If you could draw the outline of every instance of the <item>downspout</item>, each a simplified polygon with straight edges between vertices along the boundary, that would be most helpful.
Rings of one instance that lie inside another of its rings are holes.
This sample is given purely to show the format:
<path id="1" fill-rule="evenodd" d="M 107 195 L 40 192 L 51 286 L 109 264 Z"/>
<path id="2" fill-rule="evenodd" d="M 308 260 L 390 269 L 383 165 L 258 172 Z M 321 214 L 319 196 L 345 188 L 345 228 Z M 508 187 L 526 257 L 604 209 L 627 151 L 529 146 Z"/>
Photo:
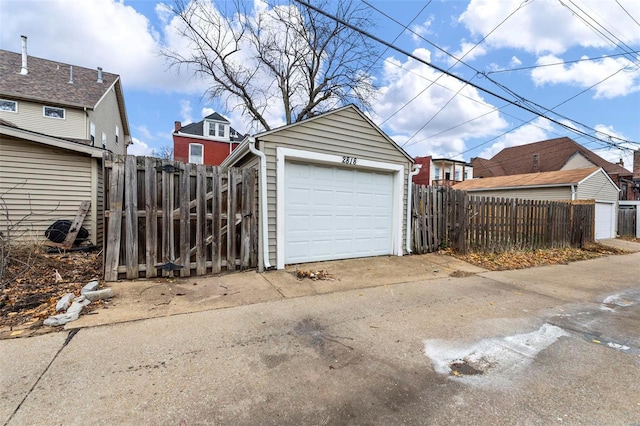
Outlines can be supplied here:
<path id="1" fill-rule="evenodd" d="M 267 196 L 267 185 L 266 178 L 267 172 L 266 161 L 266 157 L 264 153 L 258 150 L 255 146 L 256 139 L 250 136 L 249 141 L 249 151 L 260 158 L 259 180 L 260 186 L 260 217 L 262 236 L 263 261 L 265 270 L 271 268 L 269 261 L 268 227 Z"/>
<path id="2" fill-rule="evenodd" d="M 576 200 L 577 196 L 576 191 L 576 187 L 575 185 L 571 185 L 571 200 L 574 201 Z"/>
<path id="3" fill-rule="evenodd" d="M 407 194 L 406 231 L 406 250 L 408 254 L 412 254 L 411 244 L 412 246 L 411 236 L 412 234 L 411 229 L 412 229 L 411 225 L 412 191 L 412 177 L 418 174 L 423 164 L 414 164 L 414 168 L 408 175 L 407 189 L 408 194 Z"/>

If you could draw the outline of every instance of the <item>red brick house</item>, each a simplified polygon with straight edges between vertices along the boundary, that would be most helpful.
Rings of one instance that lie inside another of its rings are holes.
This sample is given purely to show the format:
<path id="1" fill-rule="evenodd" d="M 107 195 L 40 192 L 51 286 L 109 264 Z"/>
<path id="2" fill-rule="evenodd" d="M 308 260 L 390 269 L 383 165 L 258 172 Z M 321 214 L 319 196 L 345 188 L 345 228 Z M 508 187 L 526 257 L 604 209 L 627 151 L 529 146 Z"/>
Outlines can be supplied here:
<path id="1" fill-rule="evenodd" d="M 238 145 L 245 137 L 230 126 L 230 122 L 221 115 L 215 112 L 199 122 L 182 126 L 181 122 L 176 121 L 173 134 L 174 152 L 174 159 L 180 162 L 211 165 L 220 165 L 224 160 Z"/>
<path id="2" fill-rule="evenodd" d="M 620 189 L 620 200 L 631 200 L 640 199 L 640 195 L 634 185 L 632 172 L 624 168 L 622 162 L 617 164 L 609 162 L 588 149 L 567 137 L 562 137 L 504 149 L 490 159 L 478 158 L 472 158 L 473 172 L 474 178 L 482 178 L 524 174 L 531 173 L 567 170 L 595 167 L 601 167 Z"/>
<path id="3" fill-rule="evenodd" d="M 473 170 L 471 164 L 462 161 L 442 158 L 432 158 L 432 156 L 427 156 L 423 157 L 414 157 L 414 163 L 422 165 L 418 174 L 413 177 L 413 183 L 418 185 L 433 186 L 441 186 L 450 187 L 459 182 L 469 179 L 473 176 Z"/>

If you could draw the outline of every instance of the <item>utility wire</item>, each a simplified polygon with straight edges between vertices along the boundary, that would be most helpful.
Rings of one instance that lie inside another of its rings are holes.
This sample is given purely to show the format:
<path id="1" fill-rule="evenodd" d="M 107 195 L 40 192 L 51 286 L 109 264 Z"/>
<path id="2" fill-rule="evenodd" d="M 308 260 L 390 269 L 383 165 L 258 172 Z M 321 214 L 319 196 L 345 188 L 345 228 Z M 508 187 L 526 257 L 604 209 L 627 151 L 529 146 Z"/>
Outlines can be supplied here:
<path id="1" fill-rule="evenodd" d="M 640 24 L 627 10 L 624 6 L 622 6 L 618 0 L 615 0 L 616 2 L 630 18 L 639 26 L 640 26 Z"/>
<path id="2" fill-rule="evenodd" d="M 611 58 L 621 56 L 627 56 L 627 53 L 618 53 L 620 54 L 604 55 L 597 58 L 583 58 L 583 59 L 567 61 L 548 64 L 544 64 L 532 66 L 521 67 L 499 70 L 487 71 L 486 75 L 506 72 L 526 70 L 539 68 L 577 63 L 587 61 L 594 61 L 607 58 Z M 640 53 L 640 50 L 635 50 L 629 53 Z"/>
<path id="3" fill-rule="evenodd" d="M 578 10 L 583 14 L 581 14 L 575 11 L 561 0 L 558 0 L 560 4 L 565 7 L 573 14 L 590 28 L 604 39 L 627 54 L 627 58 L 636 64 L 640 64 L 640 62 L 631 54 L 632 50 L 629 46 L 587 13 L 571 0 L 568 1 Z M 618 43 L 605 34 L 593 24 L 589 21 L 592 21 L 615 39 Z"/>
<path id="4" fill-rule="evenodd" d="M 547 117 L 535 110 L 506 98 L 503 96 L 453 74 L 438 66 L 428 62 L 409 52 L 388 42 L 345 21 L 313 5 L 302 0 L 294 0 L 294 1 L 340 23 L 345 26 L 406 56 L 448 75 L 500 100 L 507 102 L 524 110 L 546 119 L 577 134 L 580 134 L 590 138 L 599 139 L 581 130 L 576 129 L 566 124 L 552 118 Z M 610 139 L 614 138 L 626 143 L 640 144 L 640 143 L 626 140 L 619 138 L 600 132 Z M 612 141 L 602 141 L 601 141 L 617 148 L 618 144 Z M 594 129 L 587 127 L 590 130 L 596 131 Z"/>

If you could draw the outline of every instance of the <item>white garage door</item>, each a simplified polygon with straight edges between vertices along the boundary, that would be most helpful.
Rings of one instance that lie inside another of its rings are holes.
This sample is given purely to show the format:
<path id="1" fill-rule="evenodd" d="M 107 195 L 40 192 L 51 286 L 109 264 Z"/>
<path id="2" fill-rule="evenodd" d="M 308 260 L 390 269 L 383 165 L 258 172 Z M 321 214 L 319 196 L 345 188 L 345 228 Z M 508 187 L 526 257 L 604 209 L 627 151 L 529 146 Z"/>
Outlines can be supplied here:
<path id="1" fill-rule="evenodd" d="M 614 229 L 615 218 L 614 214 L 615 210 L 615 205 L 606 203 L 595 203 L 595 239 L 598 240 L 600 239 L 615 238 Z"/>
<path id="2" fill-rule="evenodd" d="M 287 162 L 285 166 L 284 191 L 284 258 L 286 264 L 326 260 L 383 255 L 392 253 L 393 174 L 305 163 Z"/>

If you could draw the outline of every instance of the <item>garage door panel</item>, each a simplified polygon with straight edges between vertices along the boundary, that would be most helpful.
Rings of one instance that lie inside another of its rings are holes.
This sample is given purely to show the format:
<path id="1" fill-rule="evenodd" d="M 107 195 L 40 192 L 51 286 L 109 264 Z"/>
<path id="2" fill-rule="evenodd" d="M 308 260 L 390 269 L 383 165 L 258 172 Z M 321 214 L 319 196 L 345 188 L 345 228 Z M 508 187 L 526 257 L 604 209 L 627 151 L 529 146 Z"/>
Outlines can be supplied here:
<path id="1" fill-rule="evenodd" d="M 393 175 L 369 171 L 322 165 L 294 163 L 286 162 L 285 167 L 284 198 L 284 243 L 285 263 L 295 263 L 335 259 L 390 254 L 392 249 L 391 239 L 393 203 Z M 302 188 L 310 191 L 301 192 Z"/>

